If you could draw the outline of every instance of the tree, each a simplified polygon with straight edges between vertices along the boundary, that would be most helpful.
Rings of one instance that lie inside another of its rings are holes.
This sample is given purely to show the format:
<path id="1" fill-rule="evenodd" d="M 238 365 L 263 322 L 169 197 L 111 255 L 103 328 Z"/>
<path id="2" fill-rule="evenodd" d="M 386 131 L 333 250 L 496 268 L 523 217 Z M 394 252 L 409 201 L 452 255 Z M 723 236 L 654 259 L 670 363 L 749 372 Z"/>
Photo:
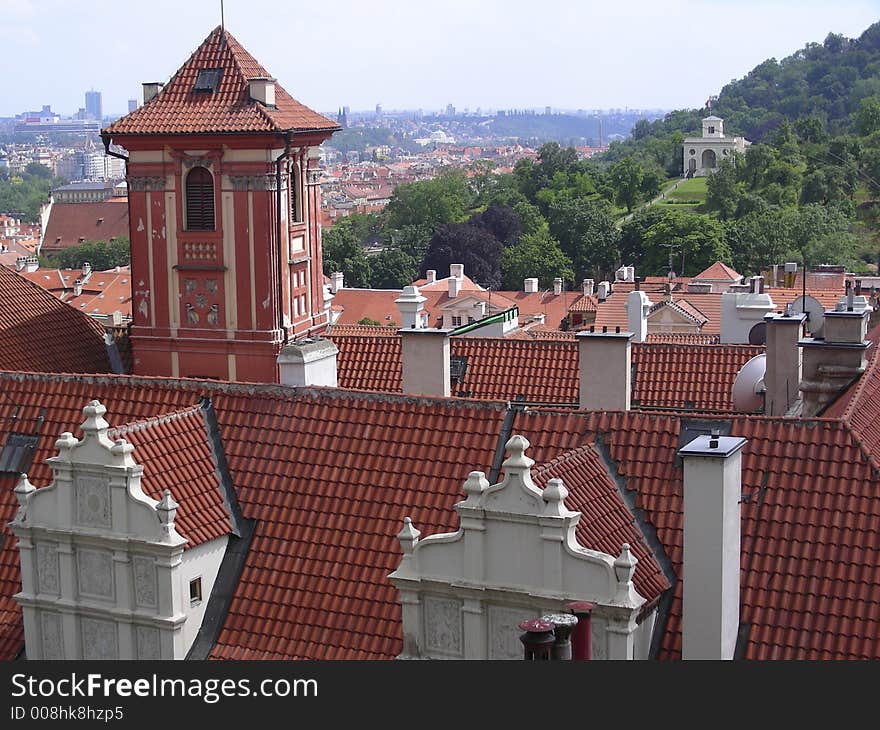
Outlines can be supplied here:
<path id="1" fill-rule="evenodd" d="M 615 264 L 634 266 L 637 274 L 642 275 L 644 271 L 644 264 L 645 249 L 644 238 L 648 229 L 663 218 L 668 211 L 658 206 L 652 206 L 639 210 L 620 227 L 619 258 Z"/>
<path id="2" fill-rule="evenodd" d="M 562 250 L 572 261 L 577 278 L 598 278 L 612 271 L 618 258 L 619 230 L 616 225 L 609 205 L 606 201 L 567 197 L 557 201 L 551 206 L 548 216 L 550 232 L 559 242 Z"/>
<path id="3" fill-rule="evenodd" d="M 110 242 L 103 241 L 87 242 L 80 245 L 63 249 L 49 258 L 50 264 L 59 268 L 74 269 L 81 268 L 84 263 L 89 263 L 94 271 L 108 270 L 117 266 L 126 266 L 130 264 L 130 243 L 127 237 L 113 238 Z"/>
<path id="4" fill-rule="evenodd" d="M 644 233 L 646 274 L 658 274 L 663 272 L 666 268 L 670 250 L 673 254 L 676 267 L 681 261 L 680 270 L 676 269 L 680 276 L 695 275 L 718 260 L 731 264 L 732 254 L 725 241 L 723 228 L 719 222 L 707 216 L 683 211 L 671 210 Z"/>
<path id="5" fill-rule="evenodd" d="M 506 206 L 492 204 L 484 212 L 473 216 L 468 220 L 469 224 L 479 226 L 487 230 L 504 245 L 512 244 L 519 239 L 522 229 L 520 218 L 514 210 Z"/>
<path id="6" fill-rule="evenodd" d="M 466 217 L 466 212 L 475 199 L 464 170 L 447 170 L 434 179 L 399 185 L 394 191 L 385 211 L 388 228 L 399 229 L 413 225 L 423 225 L 434 231 L 442 224 L 463 221 Z"/>
<path id="7" fill-rule="evenodd" d="M 720 218 L 724 219 L 732 217 L 736 211 L 739 200 L 742 194 L 742 184 L 737 181 L 736 163 L 734 159 L 728 158 L 722 161 L 717 171 L 708 178 L 707 185 L 706 207 L 711 211 L 717 211 Z"/>
<path id="8" fill-rule="evenodd" d="M 424 276 L 428 269 L 436 270 L 439 278 L 448 277 L 451 263 L 464 263 L 466 273 L 470 278 L 486 288 L 498 289 L 501 282 L 500 260 L 503 247 L 502 243 L 484 228 L 466 223 L 453 223 L 440 226 L 433 236 L 420 267 L 420 275 Z"/>
<path id="9" fill-rule="evenodd" d="M 371 287 L 379 289 L 394 289 L 401 288 L 411 283 L 416 278 L 417 268 L 415 260 L 402 250 L 395 248 L 387 248 L 371 259 Z"/>
<path id="10" fill-rule="evenodd" d="M 501 266 L 504 287 L 508 290 L 519 290 L 523 285 L 524 278 L 538 277 L 540 287 L 546 289 L 552 286 L 554 278 L 559 277 L 568 282 L 574 281 L 574 273 L 570 259 L 562 252 L 557 241 L 546 232 L 534 234 L 526 234 L 518 242 L 502 251 Z"/>
<path id="11" fill-rule="evenodd" d="M 610 174 L 615 193 L 615 202 L 626 207 L 627 212 L 631 212 L 636 205 L 642 200 L 642 187 L 644 176 L 644 172 L 641 166 L 630 156 L 613 165 Z"/>
<path id="12" fill-rule="evenodd" d="M 354 236 L 346 235 L 344 231 L 337 236 L 329 235 L 334 231 L 335 226 L 326 233 L 323 242 L 323 273 L 328 276 L 335 272 L 342 272 L 347 285 L 351 287 L 370 287 L 372 272 L 370 261 L 360 243 L 356 241 Z"/>
<path id="13" fill-rule="evenodd" d="M 861 136 L 867 136 L 880 129 L 880 96 L 874 95 L 861 100 L 856 116 L 856 129 Z"/>

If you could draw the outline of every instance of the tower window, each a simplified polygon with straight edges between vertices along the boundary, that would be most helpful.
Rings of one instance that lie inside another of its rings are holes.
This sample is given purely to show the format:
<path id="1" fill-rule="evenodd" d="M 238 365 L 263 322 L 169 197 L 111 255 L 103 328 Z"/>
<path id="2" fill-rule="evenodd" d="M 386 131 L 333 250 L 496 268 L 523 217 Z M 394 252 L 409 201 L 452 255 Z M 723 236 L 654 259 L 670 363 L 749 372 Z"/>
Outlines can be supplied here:
<path id="1" fill-rule="evenodd" d="M 302 222 L 302 209 L 300 191 L 300 186 L 301 176 L 298 164 L 292 164 L 290 172 L 289 186 L 290 204 L 290 222 Z"/>
<path id="2" fill-rule="evenodd" d="M 197 166 L 190 171 L 186 179 L 186 230 L 214 230 L 215 226 L 214 215 L 214 193 L 213 178 L 211 174 L 206 168 Z"/>
<path id="3" fill-rule="evenodd" d="M 222 69 L 217 68 L 213 69 L 200 69 L 193 90 L 197 92 L 204 92 L 213 93 L 216 89 L 218 85 Z"/>
<path id="4" fill-rule="evenodd" d="M 192 607 L 202 602 L 202 593 L 201 576 L 190 581 L 189 587 L 190 597 L 190 603 Z"/>

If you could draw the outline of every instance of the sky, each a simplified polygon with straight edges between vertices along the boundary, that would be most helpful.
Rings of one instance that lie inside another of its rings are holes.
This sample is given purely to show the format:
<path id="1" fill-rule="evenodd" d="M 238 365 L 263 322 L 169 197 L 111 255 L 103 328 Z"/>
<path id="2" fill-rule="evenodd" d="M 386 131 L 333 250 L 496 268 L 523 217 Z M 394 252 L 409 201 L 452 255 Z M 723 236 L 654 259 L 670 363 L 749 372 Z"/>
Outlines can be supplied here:
<path id="1" fill-rule="evenodd" d="M 585 109 L 668 109 L 701 107 L 707 98 L 769 57 L 783 58 L 810 42 L 822 42 L 830 31 L 855 38 L 880 18 L 880 0 L 602 0 L 372 0 L 318 0 L 224 0 L 225 26 L 299 101 L 325 114 L 345 105 L 353 109 L 443 109 L 449 102 L 459 110 L 524 108 Z M 166 81 L 220 21 L 220 0 L 159 0 L 101 3 L 64 0 L 0 0 L 0 25 L 4 30 L 0 48 L 0 116 L 11 116 L 50 104 L 54 111 L 69 115 L 84 105 L 85 90 L 101 90 L 105 114 L 123 114 L 129 98 L 141 99 L 143 81 Z"/>

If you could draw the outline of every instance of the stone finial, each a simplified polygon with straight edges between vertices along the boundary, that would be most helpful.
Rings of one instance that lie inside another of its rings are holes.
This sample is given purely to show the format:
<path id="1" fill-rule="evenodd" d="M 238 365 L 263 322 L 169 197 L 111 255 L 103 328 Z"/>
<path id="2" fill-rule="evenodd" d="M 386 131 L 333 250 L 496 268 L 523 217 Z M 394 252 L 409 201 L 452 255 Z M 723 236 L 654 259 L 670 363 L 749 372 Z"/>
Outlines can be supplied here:
<path id="1" fill-rule="evenodd" d="M 464 485 L 463 490 L 466 496 L 466 500 L 462 504 L 462 506 L 475 508 L 479 506 L 482 494 L 490 486 L 484 472 L 480 471 L 471 471 Z"/>
<path id="2" fill-rule="evenodd" d="M 410 517 L 405 517 L 403 527 L 396 537 L 400 542 L 404 555 L 408 555 L 412 554 L 415 546 L 418 542 L 421 533 L 413 525 Z"/>
<path id="3" fill-rule="evenodd" d="M 569 493 L 562 480 L 558 478 L 553 478 L 548 481 L 546 486 L 543 491 L 543 499 L 547 503 L 544 512 L 545 515 L 565 516 L 569 511 L 565 508 L 564 501 Z"/>
<path id="4" fill-rule="evenodd" d="M 173 498 L 169 489 L 165 488 L 162 499 L 155 507 L 163 531 L 166 535 L 170 535 L 174 530 L 174 524 L 177 510 L 179 505 Z"/>
<path id="5" fill-rule="evenodd" d="M 131 466 L 136 465 L 132 456 L 131 456 L 134 451 L 134 446 L 122 438 L 117 438 L 110 450 L 113 457 L 113 463 L 117 466 Z"/>
<path id="6" fill-rule="evenodd" d="M 16 519 L 20 520 L 24 519 L 28 502 L 30 497 L 37 489 L 29 482 L 27 473 L 22 473 L 14 489 L 14 492 L 20 506 L 17 514 Z"/>
<path id="7" fill-rule="evenodd" d="M 56 439 L 55 445 L 59 450 L 60 454 L 68 453 L 76 446 L 80 443 L 78 439 L 75 438 L 71 432 L 63 432 L 57 440 Z"/>
<path id="8" fill-rule="evenodd" d="M 620 586 L 628 586 L 631 582 L 638 559 L 631 553 L 629 543 L 624 543 L 621 548 L 621 552 L 614 562 L 614 571 Z"/>
<path id="9" fill-rule="evenodd" d="M 109 428 L 109 424 L 103 417 L 107 410 L 98 400 L 93 400 L 83 409 L 83 413 L 86 419 L 81 426 L 82 430 L 87 437 L 92 436 L 106 436 L 106 433 Z"/>
<path id="10" fill-rule="evenodd" d="M 535 464 L 534 460 L 524 455 L 524 452 L 530 447 L 530 442 L 524 437 L 517 434 L 512 437 L 505 445 L 506 450 L 511 455 L 501 463 L 506 472 L 513 471 L 521 471 L 528 470 Z"/>

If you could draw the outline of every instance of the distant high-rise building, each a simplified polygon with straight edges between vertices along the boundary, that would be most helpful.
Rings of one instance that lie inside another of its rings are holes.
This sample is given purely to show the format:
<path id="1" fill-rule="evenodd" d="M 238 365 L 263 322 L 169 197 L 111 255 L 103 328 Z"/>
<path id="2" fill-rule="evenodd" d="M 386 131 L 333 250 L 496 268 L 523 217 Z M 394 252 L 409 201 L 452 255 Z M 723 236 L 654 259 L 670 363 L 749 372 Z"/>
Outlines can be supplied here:
<path id="1" fill-rule="evenodd" d="M 450 102 L 446 107 L 446 115 L 451 117 L 455 115 L 455 108 Z"/>
<path id="2" fill-rule="evenodd" d="M 551 115 L 551 107 L 549 106 L 545 106 L 545 115 Z"/>
<path id="3" fill-rule="evenodd" d="M 375 108 L 375 112 L 376 116 L 381 116 L 382 114 L 382 107 L 381 103 L 377 103 Z"/>
<path id="4" fill-rule="evenodd" d="M 85 111 L 88 118 L 99 120 L 103 119 L 102 110 L 102 99 L 101 92 L 92 90 L 85 92 Z"/>
<path id="5" fill-rule="evenodd" d="M 128 102 L 128 112 L 130 113 L 136 110 L 138 105 L 137 103 L 137 99 L 129 99 Z"/>

